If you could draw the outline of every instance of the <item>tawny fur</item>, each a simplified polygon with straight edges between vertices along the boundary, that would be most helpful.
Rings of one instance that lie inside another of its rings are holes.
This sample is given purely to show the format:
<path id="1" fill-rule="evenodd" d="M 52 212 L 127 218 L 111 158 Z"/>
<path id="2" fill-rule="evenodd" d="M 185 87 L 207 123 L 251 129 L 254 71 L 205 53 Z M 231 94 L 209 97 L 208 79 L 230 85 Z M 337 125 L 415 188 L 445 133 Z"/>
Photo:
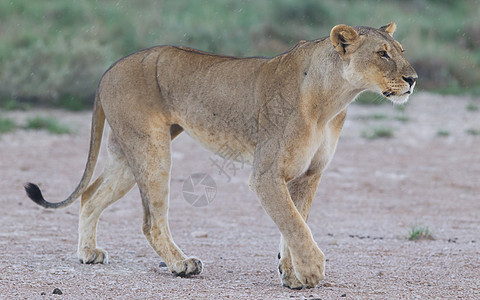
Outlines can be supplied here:
<path id="1" fill-rule="evenodd" d="M 108 261 L 107 253 L 96 246 L 96 225 L 101 212 L 109 205 L 119 199 L 137 183 L 140 189 L 144 213 L 143 231 L 148 241 L 173 273 L 184 277 L 202 272 L 202 263 L 196 258 L 189 258 L 173 243 L 168 224 L 168 210 L 171 161 L 170 143 L 179 134 L 184 131 L 208 149 L 216 153 L 227 144 L 232 150 L 241 154 L 242 161 L 253 165 L 249 185 L 257 194 L 263 207 L 278 227 L 282 235 L 280 248 L 280 275 L 283 285 L 292 288 L 314 287 L 325 277 L 325 256 L 314 241 L 306 220 L 322 173 L 332 158 L 346 115 L 347 107 L 359 93 L 369 90 L 385 95 L 394 102 L 404 103 L 413 89 L 417 75 L 403 56 L 401 45 L 392 38 L 396 25 L 391 23 L 379 29 L 336 25 L 328 38 L 308 42 L 302 41 L 289 51 L 273 58 L 239 58 L 216 55 L 184 47 L 160 46 L 137 52 L 120 60 L 105 73 L 98 88 L 93 116 L 91 150 L 85 174 L 76 191 L 66 200 L 55 207 L 65 206 L 82 194 L 78 251 L 79 259 L 85 263 L 100 263 Z M 97 157 L 105 117 L 111 129 L 108 148 L 109 158 L 103 174 L 87 189 Z M 38 203 L 46 207 L 55 206 L 43 199 L 40 192 L 27 187 Z"/>

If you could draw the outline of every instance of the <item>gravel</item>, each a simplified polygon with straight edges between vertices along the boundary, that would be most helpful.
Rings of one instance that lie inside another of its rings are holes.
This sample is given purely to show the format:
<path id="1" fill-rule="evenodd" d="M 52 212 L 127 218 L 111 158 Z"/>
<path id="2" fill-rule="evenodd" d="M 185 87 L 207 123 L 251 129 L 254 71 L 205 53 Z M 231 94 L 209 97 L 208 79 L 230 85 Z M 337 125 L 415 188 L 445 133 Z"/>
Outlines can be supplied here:
<path id="1" fill-rule="evenodd" d="M 465 109 L 469 103 L 480 103 L 480 99 L 417 93 L 403 111 L 389 105 L 371 106 L 352 104 L 334 159 L 324 175 L 308 220 L 314 236 L 327 258 L 326 278 L 318 288 L 296 291 L 281 287 L 277 272 L 279 231 L 263 210 L 247 184 L 249 168 L 239 166 L 229 181 L 210 161 L 214 157 L 183 133 L 173 144 L 173 165 L 171 185 L 170 224 L 175 241 L 187 254 L 202 258 L 204 273 L 190 278 L 175 277 L 164 267 L 141 233 L 142 209 L 137 187 L 103 213 L 98 230 L 98 244 L 109 252 L 111 262 L 106 265 L 81 265 L 76 258 L 77 229 L 79 201 L 66 209 L 53 212 L 42 209 L 26 198 L 22 186 L 27 180 L 39 183 L 48 201 L 60 201 L 72 191 L 82 174 L 88 149 L 90 112 L 71 112 L 42 110 L 0 113 L 20 124 L 29 117 L 39 115 L 54 117 L 75 130 L 73 134 L 53 135 L 43 131 L 18 130 L 12 133 L 0 135 L 0 210 L 0 298 L 21 299 L 47 298 L 49 294 L 64 299 L 174 299 L 330 299 L 335 298 L 360 299 L 480 299 L 480 195 L 480 137 L 471 133 L 470 129 L 480 129 L 480 112 Z M 206 173 L 212 177 L 217 187 L 215 198 L 207 207 L 194 207 L 183 199 L 182 190 L 184 180 L 194 173 Z M 432 240 L 408 241 L 409 230 L 416 225 L 428 227 Z M 388 127 L 394 135 L 390 138 L 366 139 L 361 133 L 377 127 Z M 102 169 L 105 159 L 103 149 L 98 169 Z"/>

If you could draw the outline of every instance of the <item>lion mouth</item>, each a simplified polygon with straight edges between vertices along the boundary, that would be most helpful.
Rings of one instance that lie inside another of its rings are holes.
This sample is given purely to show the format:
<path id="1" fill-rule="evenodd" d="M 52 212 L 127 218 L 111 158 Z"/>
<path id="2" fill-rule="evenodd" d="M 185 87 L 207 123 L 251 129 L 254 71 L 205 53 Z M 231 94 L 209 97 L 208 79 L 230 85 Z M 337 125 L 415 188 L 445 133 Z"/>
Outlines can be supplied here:
<path id="1" fill-rule="evenodd" d="M 402 93 L 398 93 L 394 91 L 387 91 L 389 90 L 382 92 L 383 97 L 384 96 L 391 101 L 396 104 L 403 104 L 407 102 L 412 91 L 410 90 L 406 92 Z"/>
<path id="2" fill-rule="evenodd" d="M 391 91 L 385 91 L 382 93 L 385 97 L 389 97 L 395 95 L 395 92 Z"/>
<path id="3" fill-rule="evenodd" d="M 394 96 L 397 94 L 393 91 L 384 91 L 382 94 L 386 97 Z M 409 95 L 413 92 L 410 90 L 406 92 L 400 95 L 403 96 Z"/>

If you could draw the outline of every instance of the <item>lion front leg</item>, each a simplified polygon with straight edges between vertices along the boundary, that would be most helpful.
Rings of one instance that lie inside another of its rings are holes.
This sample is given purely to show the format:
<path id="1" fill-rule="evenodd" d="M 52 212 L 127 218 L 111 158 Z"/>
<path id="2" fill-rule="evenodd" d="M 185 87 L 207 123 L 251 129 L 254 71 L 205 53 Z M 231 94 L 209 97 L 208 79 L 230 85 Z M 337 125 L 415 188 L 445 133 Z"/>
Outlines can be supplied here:
<path id="1" fill-rule="evenodd" d="M 320 181 L 322 173 L 331 159 L 335 151 L 338 140 L 346 115 L 346 108 L 334 118 L 324 130 L 329 133 L 324 135 L 331 138 L 317 152 L 314 156 L 307 171 L 289 182 L 288 183 L 288 190 L 293 201 L 297 209 L 305 221 L 307 220 L 311 205 Z M 291 251 L 292 247 L 282 235 L 280 243 L 279 272 L 283 284 L 291 288 L 299 288 L 299 281 L 295 274 L 294 264 L 292 258 Z"/>
<path id="2" fill-rule="evenodd" d="M 281 234 L 280 249 L 278 256 L 279 259 L 278 270 L 281 282 L 283 286 L 293 289 L 302 289 L 304 286 L 295 275 L 295 270 L 293 266 L 292 260 L 288 246 L 285 240 Z"/>
<path id="3" fill-rule="evenodd" d="M 289 182 L 287 186 L 291 197 L 297 209 L 306 222 L 313 199 L 319 184 L 321 176 L 321 172 L 316 172 L 312 169 L 309 169 L 308 171 L 295 179 Z M 279 264 L 278 270 L 283 285 L 293 289 L 299 289 L 303 288 L 303 284 L 298 279 L 295 274 L 288 244 L 282 236 L 280 241 Z"/>
<path id="4" fill-rule="evenodd" d="M 252 176 L 252 186 L 256 192 L 260 199 L 262 206 L 278 227 L 289 248 L 291 259 L 286 260 L 288 255 L 285 256 L 285 266 L 289 273 L 282 277 L 283 284 L 291 288 L 315 287 L 325 277 L 325 256 L 314 241 L 310 230 L 301 214 L 300 214 L 290 196 L 285 180 L 271 171 Z M 294 275 L 291 272 L 293 267 Z"/>

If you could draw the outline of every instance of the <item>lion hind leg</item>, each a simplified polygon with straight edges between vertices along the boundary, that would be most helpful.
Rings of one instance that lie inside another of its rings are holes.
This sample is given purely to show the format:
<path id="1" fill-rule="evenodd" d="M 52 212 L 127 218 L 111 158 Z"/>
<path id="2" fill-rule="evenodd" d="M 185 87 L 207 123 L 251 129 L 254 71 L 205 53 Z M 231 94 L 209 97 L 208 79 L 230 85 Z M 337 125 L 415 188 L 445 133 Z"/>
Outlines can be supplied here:
<path id="1" fill-rule="evenodd" d="M 147 240 L 151 246 L 164 261 L 171 272 L 178 276 L 187 276 L 199 274 L 202 270 L 202 264 L 200 260 L 196 258 L 186 256 L 175 243 L 172 237 L 168 223 L 169 191 L 171 162 L 170 143 L 172 138 L 170 134 L 169 126 L 159 126 L 155 127 L 136 129 L 131 137 L 125 140 L 136 140 L 134 145 L 125 143 L 124 148 L 129 164 L 132 168 L 141 195 L 144 214 L 142 230 Z"/>
<path id="2" fill-rule="evenodd" d="M 106 251 L 96 247 L 96 233 L 98 221 L 101 214 L 108 206 L 123 197 L 135 184 L 134 177 L 128 165 L 124 154 L 111 135 L 108 148 L 108 160 L 103 173 L 89 187 L 82 196 L 81 210 L 80 214 L 79 227 L 78 258 L 83 263 L 108 263 L 108 255 Z"/>

